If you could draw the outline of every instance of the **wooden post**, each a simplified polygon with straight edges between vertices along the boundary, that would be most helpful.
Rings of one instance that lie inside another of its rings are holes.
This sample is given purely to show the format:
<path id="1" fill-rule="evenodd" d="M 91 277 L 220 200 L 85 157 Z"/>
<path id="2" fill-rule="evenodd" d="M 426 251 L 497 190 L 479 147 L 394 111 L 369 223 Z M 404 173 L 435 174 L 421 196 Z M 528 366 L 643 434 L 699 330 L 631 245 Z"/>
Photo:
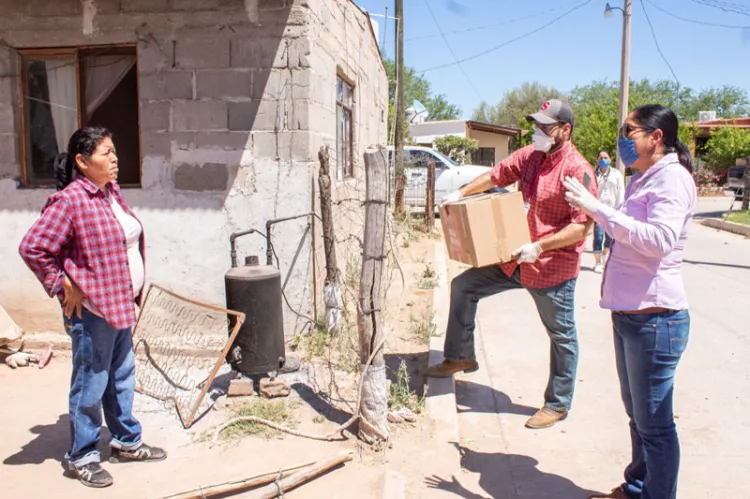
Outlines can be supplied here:
<path id="1" fill-rule="evenodd" d="M 424 223 L 425 231 L 429 233 L 434 230 L 435 222 L 435 201 L 434 197 L 435 191 L 435 186 L 436 164 L 435 159 L 431 157 L 428 161 L 427 172 L 425 212 Z"/>
<path id="2" fill-rule="evenodd" d="M 396 34 L 396 100 L 394 114 L 394 126 L 395 130 L 394 151 L 395 183 L 395 214 L 400 215 L 404 213 L 404 189 L 405 185 L 404 166 L 404 136 L 405 108 L 404 95 L 405 91 L 404 52 L 404 19 L 403 0 L 395 0 Z"/>
<path id="3" fill-rule="evenodd" d="M 381 319 L 381 287 L 383 267 L 385 258 L 385 236 L 387 224 L 387 154 L 384 148 L 366 150 L 364 160 L 366 177 L 365 224 L 363 243 L 363 252 L 357 316 L 357 321 L 360 344 L 360 360 L 364 368 L 372 353 L 377 348 L 371 364 L 361 375 L 364 379 L 360 408 L 359 437 L 368 442 L 382 441 L 388 438 L 387 417 L 387 394 L 385 364 L 383 353 L 383 340 L 385 333 Z"/>
<path id="4" fill-rule="evenodd" d="M 328 146 L 322 146 L 319 152 L 320 169 L 319 174 L 319 181 L 321 205 L 321 213 L 324 244 L 324 249 L 326 264 L 326 275 L 325 284 L 331 284 L 337 282 L 338 278 L 338 268 L 336 258 L 334 233 L 332 217 L 332 200 L 330 170 L 330 152 Z"/>

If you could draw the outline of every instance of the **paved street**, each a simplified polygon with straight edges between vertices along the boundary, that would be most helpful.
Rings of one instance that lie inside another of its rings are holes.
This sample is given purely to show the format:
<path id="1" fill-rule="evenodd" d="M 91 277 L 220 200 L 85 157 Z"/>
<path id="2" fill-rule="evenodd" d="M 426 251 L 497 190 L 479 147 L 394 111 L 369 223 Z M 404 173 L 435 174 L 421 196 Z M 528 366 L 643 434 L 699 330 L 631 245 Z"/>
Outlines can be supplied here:
<path id="1" fill-rule="evenodd" d="M 608 490 L 619 483 L 629 456 L 629 436 L 626 417 L 621 404 L 613 354 L 611 324 L 608 313 L 598 307 L 600 275 L 589 271 L 594 259 L 587 252 L 577 289 L 576 304 L 581 351 L 576 398 L 569 420 L 551 429 L 534 431 L 523 428 L 524 420 L 540 406 L 548 372 L 548 342 L 529 295 L 522 290 L 483 300 L 479 306 L 479 372 L 459 377 L 456 384 L 463 470 L 453 483 L 448 475 L 439 488 L 466 497 L 576 499 L 586 497 L 587 492 Z M 682 460 L 679 495 L 683 499 L 742 497 L 750 485 L 750 478 L 745 472 L 750 454 L 750 424 L 744 416 L 750 409 L 748 363 L 750 356 L 750 329 L 741 312 L 750 295 L 750 240 L 695 224 L 690 237 L 684 274 L 691 305 L 692 326 L 688 349 L 678 370 L 676 385 L 676 417 L 682 445 Z M 701 199 L 700 214 L 727 209 L 729 203 L 726 199 Z M 449 278 L 461 269 L 450 263 Z"/>

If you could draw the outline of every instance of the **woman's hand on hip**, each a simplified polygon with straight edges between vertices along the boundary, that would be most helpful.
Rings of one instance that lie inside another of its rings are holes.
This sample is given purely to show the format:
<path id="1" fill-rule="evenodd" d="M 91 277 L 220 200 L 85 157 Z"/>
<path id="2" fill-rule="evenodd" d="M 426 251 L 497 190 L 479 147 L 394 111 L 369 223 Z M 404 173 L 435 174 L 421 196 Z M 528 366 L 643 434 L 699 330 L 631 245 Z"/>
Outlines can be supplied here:
<path id="1" fill-rule="evenodd" d="M 84 298 L 84 295 L 81 289 L 66 275 L 64 280 L 63 287 L 64 294 L 63 303 L 64 313 L 66 317 L 71 318 L 74 311 L 79 319 L 82 317 L 82 302 Z"/>

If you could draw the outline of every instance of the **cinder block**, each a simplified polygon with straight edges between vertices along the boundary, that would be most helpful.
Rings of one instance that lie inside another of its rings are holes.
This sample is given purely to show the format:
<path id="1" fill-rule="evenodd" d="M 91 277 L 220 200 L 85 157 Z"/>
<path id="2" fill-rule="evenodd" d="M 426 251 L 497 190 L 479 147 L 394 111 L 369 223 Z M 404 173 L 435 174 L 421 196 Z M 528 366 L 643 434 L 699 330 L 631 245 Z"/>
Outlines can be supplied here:
<path id="1" fill-rule="evenodd" d="M 268 72 L 263 71 L 255 73 L 253 83 L 252 99 L 273 100 L 283 99 L 287 94 L 291 95 L 291 75 L 289 70 L 285 69 L 274 69 Z"/>
<path id="2" fill-rule="evenodd" d="M 232 69 L 224 70 L 206 70 L 196 71 L 196 98 L 202 98 L 250 97 L 252 93 L 252 72 Z"/>
<path id="3" fill-rule="evenodd" d="M 175 188 L 179 190 L 185 190 L 201 192 L 204 191 L 223 191 L 227 190 L 229 175 L 229 170 L 227 165 L 213 163 L 209 163 L 204 165 L 186 164 L 182 163 L 175 166 L 174 173 L 174 180 Z"/>
<path id="4" fill-rule="evenodd" d="M 264 159 L 269 160 L 277 160 L 277 149 L 278 145 L 277 138 L 277 132 L 252 132 L 253 146 L 253 155 L 256 160 Z"/>
<path id="5" fill-rule="evenodd" d="M 228 131 L 226 132 L 196 132 L 195 137 L 196 143 L 196 147 L 200 149 L 205 148 L 213 148 L 239 151 L 252 148 L 251 135 L 247 132 Z"/>
<path id="6" fill-rule="evenodd" d="M 186 71 L 170 71 L 168 72 L 153 74 L 144 74 L 140 75 L 139 84 L 139 92 L 141 100 L 185 99 L 191 99 L 193 96 L 193 77 L 192 72 Z"/>
<path id="7" fill-rule="evenodd" d="M 0 104 L 6 104 L 11 105 L 14 103 L 13 94 L 14 96 L 13 87 L 13 78 L 9 76 L 5 76 L 4 73 L 0 73 Z"/>
<path id="8" fill-rule="evenodd" d="M 11 179 L 19 177 L 20 175 L 19 165 L 16 163 L 0 163 L 0 180 L 5 179 Z"/>
<path id="9" fill-rule="evenodd" d="M 292 70 L 291 73 L 292 91 L 291 96 L 295 99 L 312 99 L 312 83 L 314 76 L 312 70 L 308 69 L 300 69 L 298 70 Z"/>
<path id="10" fill-rule="evenodd" d="M 3 163 L 12 163 L 17 161 L 17 148 L 18 140 L 16 134 L 8 133 L 0 134 L 0 153 Z"/>
<path id="11" fill-rule="evenodd" d="M 73 16 L 79 14 L 78 8 L 79 10 L 80 0 L 30 0 L 30 12 L 32 16 Z"/>
<path id="12" fill-rule="evenodd" d="M 300 38 L 296 38 L 289 41 L 289 68 L 308 68 L 312 65 L 310 64 L 311 46 L 311 40 L 305 36 Z"/>
<path id="13" fill-rule="evenodd" d="M 254 387 L 253 380 L 248 378 L 243 378 L 241 379 L 234 379 L 230 380 L 227 396 L 231 397 L 238 396 L 254 396 Z"/>
<path id="14" fill-rule="evenodd" d="M 311 130 L 310 116 L 312 111 L 311 109 L 313 105 L 311 101 L 296 99 L 290 102 L 290 108 L 287 112 L 288 118 L 288 128 L 291 130 Z"/>
<path id="15" fill-rule="evenodd" d="M 0 104 L 0 134 L 15 134 L 15 117 L 12 106 L 8 104 Z"/>
<path id="16" fill-rule="evenodd" d="M 171 157 L 171 151 L 173 146 L 177 148 L 188 150 L 195 147 L 195 134 L 187 132 L 171 133 L 164 133 L 148 132 L 144 131 L 141 135 L 141 148 L 143 156 L 161 156 L 167 158 Z"/>
<path id="17" fill-rule="evenodd" d="M 290 393 L 290 387 L 288 383 L 280 379 L 272 380 L 264 378 L 260 380 L 259 387 L 259 394 L 265 398 L 287 397 Z"/>
<path id="18" fill-rule="evenodd" d="M 228 38 L 191 38 L 178 40 L 176 44 L 176 62 L 178 67 L 192 69 L 225 68 L 229 67 L 230 61 L 230 46 Z"/>
<path id="19" fill-rule="evenodd" d="M 124 12 L 140 12 L 144 13 L 165 12 L 168 10 L 169 0 L 122 0 L 121 5 L 121 10 Z"/>
<path id="20" fill-rule="evenodd" d="M 166 101 L 159 101 L 155 102 L 141 102 L 140 121 L 141 129 L 149 131 L 154 130 L 168 130 L 170 123 L 170 103 Z"/>
<path id="21" fill-rule="evenodd" d="M 239 68 L 257 68 L 261 69 L 274 68 L 284 68 L 288 66 L 288 49 L 286 39 L 280 38 L 267 38 L 259 39 L 255 38 L 245 39 L 236 39 L 231 41 L 231 66 Z"/>
<path id="22" fill-rule="evenodd" d="M 118 13 L 120 10 L 121 0 L 94 0 L 96 5 L 98 14 L 107 14 Z"/>
<path id="23" fill-rule="evenodd" d="M 273 131 L 282 129 L 284 124 L 284 109 L 283 104 L 278 101 L 256 101 L 249 102 L 233 102 L 228 104 L 228 110 L 229 130 L 236 130 Z"/>
<path id="24" fill-rule="evenodd" d="M 165 40 L 149 37 L 146 41 L 142 40 L 138 42 L 138 67 L 139 73 L 161 72 L 172 68 L 174 56 L 173 44 L 171 40 Z"/>
<path id="25" fill-rule="evenodd" d="M 191 10 L 195 11 L 204 10 L 215 10 L 219 8 L 221 4 L 221 0 L 172 0 L 172 10 Z"/>
<path id="26" fill-rule="evenodd" d="M 317 150 L 314 157 L 311 145 L 311 140 L 310 133 L 302 131 L 298 132 L 285 131 L 277 133 L 278 147 L 278 159 L 283 160 L 290 160 L 303 162 L 312 160 L 317 157 Z"/>
<path id="27" fill-rule="evenodd" d="M 15 75 L 16 71 L 16 66 L 14 62 L 16 59 L 16 51 L 10 47 L 0 46 L 0 75 Z M 5 79 L 10 79 L 8 78 L 2 78 Z"/>
<path id="28" fill-rule="evenodd" d="M 224 101 L 177 101 L 173 103 L 173 129 L 177 131 L 185 131 L 192 130 L 196 131 L 223 130 L 227 130 L 227 103 Z"/>

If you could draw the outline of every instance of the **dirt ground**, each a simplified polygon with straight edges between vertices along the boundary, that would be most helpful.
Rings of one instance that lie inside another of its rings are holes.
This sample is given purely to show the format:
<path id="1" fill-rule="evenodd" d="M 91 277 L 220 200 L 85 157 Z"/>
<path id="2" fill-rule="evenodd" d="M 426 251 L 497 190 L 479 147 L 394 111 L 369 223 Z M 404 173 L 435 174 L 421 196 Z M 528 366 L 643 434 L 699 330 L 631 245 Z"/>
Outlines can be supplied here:
<path id="1" fill-rule="evenodd" d="M 429 455 L 431 432 L 429 419 L 422 413 L 413 424 L 390 425 L 391 439 L 388 448 L 375 450 L 352 439 L 333 442 L 322 442 L 279 433 L 268 436 L 234 436 L 220 439 L 216 446 L 210 446 L 213 429 L 235 416 L 237 408 L 256 398 L 219 399 L 213 409 L 187 430 L 183 429 L 174 411 L 148 397 L 136 395 L 136 413 L 144 425 L 144 438 L 149 444 L 166 447 L 170 457 L 161 463 L 103 464 L 114 475 L 115 485 L 105 490 L 88 489 L 64 475 L 63 458 L 69 443 L 67 400 L 70 371 L 70 356 L 64 352 L 56 355 L 49 366 L 42 370 L 32 367 L 13 370 L 0 366 L 0 399 L 3 407 L 0 416 L 3 437 L 0 441 L 0 483 L 3 497 L 86 498 L 159 498 L 200 487 L 243 478 L 309 462 L 344 451 L 354 451 L 353 461 L 286 495 L 298 498 L 359 498 L 376 497 L 379 481 L 386 470 L 396 470 L 411 480 L 422 480 L 432 463 L 414 457 Z M 400 233 L 393 243 L 391 274 L 387 279 L 388 288 L 384 317 L 389 333 L 386 348 L 389 381 L 398 382 L 397 372 L 402 360 L 406 363 L 410 377 L 409 384 L 418 396 L 422 396 L 432 313 L 432 256 L 434 239 L 408 228 Z M 347 343 L 329 338 L 317 339 L 317 354 L 312 361 L 304 360 L 301 371 L 284 376 L 292 388 L 284 421 L 301 431 L 319 434 L 327 434 L 351 416 L 350 407 L 355 404 L 358 374 L 351 369 L 352 359 L 342 350 Z M 101 448 L 104 461 L 109 456 L 108 433 L 104 427 Z M 301 338 L 298 351 L 304 355 L 311 343 Z M 231 497 L 249 497 L 247 493 Z"/>

